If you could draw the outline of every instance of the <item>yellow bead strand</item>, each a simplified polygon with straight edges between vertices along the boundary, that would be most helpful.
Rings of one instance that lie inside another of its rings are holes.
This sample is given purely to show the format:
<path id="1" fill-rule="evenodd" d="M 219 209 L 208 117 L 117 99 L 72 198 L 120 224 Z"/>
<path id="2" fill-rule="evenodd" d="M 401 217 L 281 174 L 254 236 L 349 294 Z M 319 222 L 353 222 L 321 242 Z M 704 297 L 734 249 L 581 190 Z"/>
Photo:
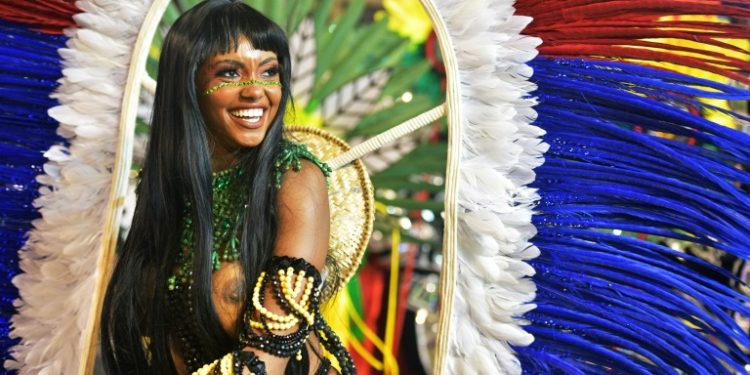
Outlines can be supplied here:
<path id="1" fill-rule="evenodd" d="M 233 364 L 234 360 L 233 355 L 234 354 L 230 353 L 226 355 L 221 359 L 220 367 L 222 375 L 234 375 Z"/>
<path id="2" fill-rule="evenodd" d="M 214 370 L 214 368 L 219 361 L 220 360 L 216 360 L 211 363 L 207 364 L 203 366 L 193 373 L 193 375 L 207 375 Z"/>

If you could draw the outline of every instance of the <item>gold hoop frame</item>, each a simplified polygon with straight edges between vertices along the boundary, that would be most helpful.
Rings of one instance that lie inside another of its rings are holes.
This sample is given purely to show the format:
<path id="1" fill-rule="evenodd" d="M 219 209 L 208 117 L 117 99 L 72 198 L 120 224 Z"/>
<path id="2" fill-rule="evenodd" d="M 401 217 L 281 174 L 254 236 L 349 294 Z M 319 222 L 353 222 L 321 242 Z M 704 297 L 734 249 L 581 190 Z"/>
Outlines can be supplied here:
<path id="1" fill-rule="evenodd" d="M 151 42 L 170 0 L 153 0 L 142 24 L 132 51 L 126 84 L 124 89 L 118 129 L 119 134 L 113 172 L 113 180 L 102 230 L 102 239 L 97 266 L 98 273 L 87 325 L 83 332 L 79 374 L 92 374 L 98 345 L 99 317 L 105 291 L 114 265 L 116 243 L 132 160 L 136 117 L 140 90 L 145 77 L 145 68 Z M 448 349 L 456 270 L 457 228 L 457 186 L 461 139 L 460 115 L 460 86 L 457 61 L 447 28 L 432 0 L 419 0 L 432 21 L 446 68 L 447 83 L 446 96 L 446 113 L 449 131 L 444 208 L 443 259 L 440 287 L 441 303 L 437 336 L 436 354 L 433 366 L 434 374 L 440 375 L 445 373 L 446 358 Z"/>

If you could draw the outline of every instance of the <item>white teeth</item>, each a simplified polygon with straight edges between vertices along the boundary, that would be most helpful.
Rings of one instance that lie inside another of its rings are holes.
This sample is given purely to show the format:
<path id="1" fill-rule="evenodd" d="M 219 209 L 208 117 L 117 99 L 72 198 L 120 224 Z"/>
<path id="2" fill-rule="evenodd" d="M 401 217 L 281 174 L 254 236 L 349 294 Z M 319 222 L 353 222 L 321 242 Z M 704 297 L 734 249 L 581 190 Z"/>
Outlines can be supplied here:
<path id="1" fill-rule="evenodd" d="M 255 120 L 259 118 L 263 115 L 264 111 L 262 108 L 255 108 L 251 109 L 247 109 L 235 110 L 230 112 L 233 116 L 245 118 L 249 118 Z"/>

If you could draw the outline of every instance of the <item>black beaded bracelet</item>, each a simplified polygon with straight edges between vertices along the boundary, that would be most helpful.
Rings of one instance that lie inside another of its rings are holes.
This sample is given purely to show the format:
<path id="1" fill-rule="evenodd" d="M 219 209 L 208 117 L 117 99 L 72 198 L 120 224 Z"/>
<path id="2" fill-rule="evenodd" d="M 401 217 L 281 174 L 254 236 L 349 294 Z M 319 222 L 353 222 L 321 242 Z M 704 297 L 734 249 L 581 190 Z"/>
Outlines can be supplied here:
<path id="1" fill-rule="evenodd" d="M 261 275 L 252 294 L 243 318 L 245 324 L 239 338 L 240 347 L 251 347 L 279 357 L 289 357 L 296 354 L 299 361 L 309 335 L 315 335 L 326 350 L 336 358 L 340 367 L 340 372 L 344 375 L 357 375 L 353 359 L 337 336 L 323 318 L 319 311 L 321 275 L 310 263 L 301 258 L 273 257 L 265 272 L 265 276 Z M 299 278 L 303 271 L 309 285 L 313 286 L 304 294 L 308 299 L 307 311 L 303 311 L 291 300 L 287 300 L 286 292 L 293 287 L 286 283 L 286 291 L 282 289 L 281 279 L 295 273 Z M 279 306 L 290 319 L 295 319 L 297 330 L 287 334 L 274 334 L 272 327 L 279 328 L 284 319 L 271 316 L 261 307 L 265 305 L 265 291 L 270 291 L 270 296 L 276 299 Z M 330 368 L 330 362 L 324 358 L 315 374 L 326 374 Z M 254 372 L 259 375 L 266 372 Z"/>
<path id="2" fill-rule="evenodd" d="M 243 369 L 247 368 L 252 374 L 257 375 L 267 375 L 265 367 L 265 363 L 252 352 L 246 351 L 235 351 L 233 354 L 233 367 L 234 373 L 238 375 L 243 373 Z"/>
<path id="3" fill-rule="evenodd" d="M 261 275 L 255 289 L 249 299 L 248 308 L 243 318 L 245 325 L 244 329 L 240 336 L 239 341 L 242 346 L 249 346 L 280 357 L 299 356 L 310 333 L 315 320 L 319 315 L 320 284 L 321 278 L 319 273 L 313 266 L 303 259 L 286 257 L 273 257 L 265 273 Z M 310 288 L 304 298 L 308 298 L 309 315 L 299 311 L 299 305 L 295 308 L 288 303 L 280 285 L 281 281 L 278 274 L 286 272 L 291 269 L 292 271 L 289 276 L 293 273 L 301 276 L 303 271 Z M 298 324 L 297 330 L 288 334 L 276 334 L 272 332 L 273 322 L 269 323 L 263 313 L 259 313 L 255 306 L 265 304 L 265 290 L 270 290 L 276 301 L 285 313 L 297 320 Z M 254 319 L 258 319 L 256 325 L 253 329 Z M 257 323 L 262 324 L 262 328 L 258 328 Z"/>

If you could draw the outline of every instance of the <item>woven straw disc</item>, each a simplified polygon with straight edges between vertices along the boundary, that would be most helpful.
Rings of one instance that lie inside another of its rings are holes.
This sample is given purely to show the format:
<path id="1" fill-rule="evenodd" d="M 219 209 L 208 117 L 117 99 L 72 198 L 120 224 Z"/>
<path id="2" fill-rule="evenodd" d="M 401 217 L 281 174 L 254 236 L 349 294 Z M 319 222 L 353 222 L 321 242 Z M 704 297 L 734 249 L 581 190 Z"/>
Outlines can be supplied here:
<path id="1" fill-rule="evenodd" d="M 328 178 L 329 186 L 328 193 L 331 219 L 329 249 L 329 254 L 335 261 L 339 271 L 338 280 L 334 275 L 328 274 L 328 285 L 323 294 L 327 296 L 339 291 L 351 278 L 358 268 L 372 232 L 374 217 L 374 205 L 373 190 L 369 177 L 361 160 L 356 160 L 334 171 Z M 285 138 L 297 143 L 306 145 L 311 152 L 321 160 L 327 161 L 349 150 L 350 146 L 342 140 L 321 129 L 303 126 L 286 126 L 284 130 Z"/>

